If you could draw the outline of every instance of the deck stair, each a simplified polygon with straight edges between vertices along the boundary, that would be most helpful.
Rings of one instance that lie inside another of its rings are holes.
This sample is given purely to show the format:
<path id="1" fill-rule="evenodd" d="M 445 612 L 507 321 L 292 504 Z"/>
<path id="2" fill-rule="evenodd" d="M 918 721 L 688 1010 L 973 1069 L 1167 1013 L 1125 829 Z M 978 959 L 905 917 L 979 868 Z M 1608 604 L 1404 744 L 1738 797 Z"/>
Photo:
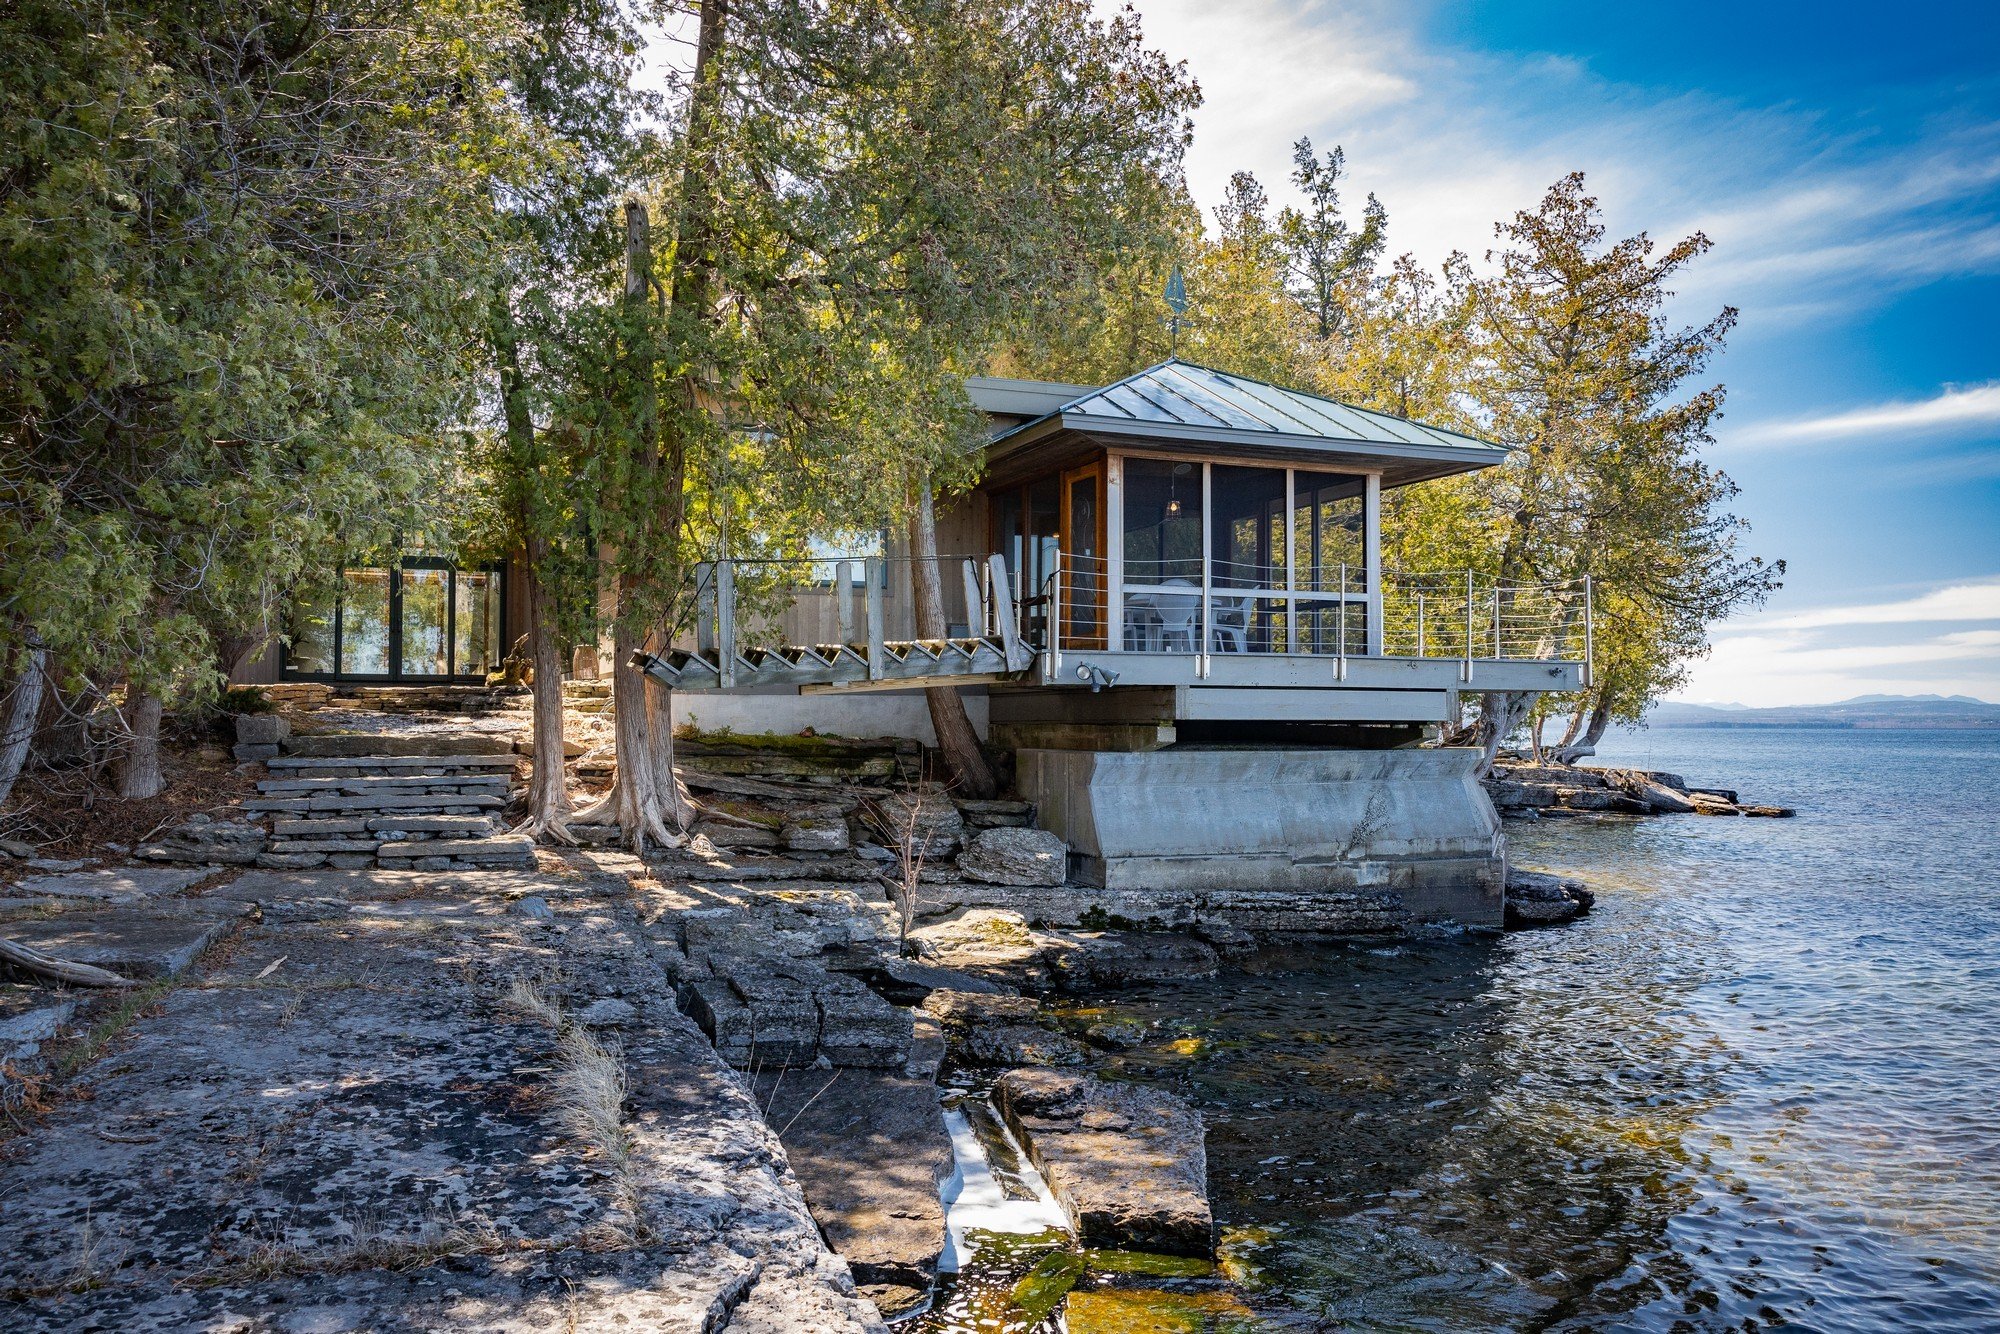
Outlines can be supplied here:
<path id="1" fill-rule="evenodd" d="M 506 833 L 503 815 L 516 769 L 512 753 L 494 753 L 494 737 L 466 737 L 382 738 L 348 735 L 297 738 L 298 748 L 322 753 L 280 755 L 265 761 L 270 777 L 258 782 L 259 795 L 242 803 L 246 813 L 271 819 L 271 836 L 262 864 L 396 867 L 429 870 L 469 867 L 534 867 L 533 840 Z M 430 753 L 392 754 L 365 751 L 417 748 Z"/>
<path id="2" fill-rule="evenodd" d="M 1020 676 L 1029 664 L 1013 665 L 1006 645 L 995 639 L 981 637 L 940 640 L 741 648 L 727 657 L 716 651 L 676 649 L 660 655 L 640 655 L 635 661 L 644 670 L 673 688 L 696 691 L 774 686 L 797 687 L 808 693 L 998 682 Z"/>
<path id="3" fill-rule="evenodd" d="M 839 575 L 832 580 L 836 641 L 811 644 L 757 642 L 757 631 L 739 631 L 736 561 L 705 562 L 697 572 L 697 622 L 692 647 L 682 643 L 657 654 L 637 653 L 633 664 L 674 689 L 693 691 L 741 690 L 767 686 L 794 688 L 804 693 L 842 692 L 993 683 L 1022 678 L 1034 667 L 1035 655 L 1020 633 L 1019 614 L 1004 558 L 996 554 L 979 561 L 968 559 L 960 563 L 963 603 L 958 610 L 973 633 L 949 638 L 892 640 L 885 637 L 884 562 L 877 557 L 830 562 Z M 849 569 L 861 569 L 859 607 Z"/>

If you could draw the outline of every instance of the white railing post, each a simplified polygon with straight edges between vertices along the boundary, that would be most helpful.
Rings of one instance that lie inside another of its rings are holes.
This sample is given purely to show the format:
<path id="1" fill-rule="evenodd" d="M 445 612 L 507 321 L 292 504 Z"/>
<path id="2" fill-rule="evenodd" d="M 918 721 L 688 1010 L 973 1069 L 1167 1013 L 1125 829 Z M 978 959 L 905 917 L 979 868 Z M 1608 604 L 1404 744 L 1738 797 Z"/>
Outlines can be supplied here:
<path id="1" fill-rule="evenodd" d="M 1421 659 L 1427 656 L 1425 616 L 1425 601 L 1423 592 L 1417 592 L 1416 597 L 1417 652 L 1416 656 Z"/>
<path id="2" fill-rule="evenodd" d="M 718 686 L 723 689 L 732 688 L 735 683 L 736 643 L 734 583 L 734 562 L 724 559 L 716 565 L 717 650 Z"/>
<path id="3" fill-rule="evenodd" d="M 1496 584 L 1493 594 L 1493 636 L 1495 660 L 1502 660 L 1505 656 L 1502 641 L 1502 608 L 1500 587 Z"/>
<path id="4" fill-rule="evenodd" d="M 1339 593 L 1336 644 L 1337 649 L 1336 680 L 1346 680 L 1346 642 L 1348 569 L 1347 563 L 1343 561 L 1339 567 Z"/>
<path id="5" fill-rule="evenodd" d="M 1587 574 L 1584 578 L 1585 646 L 1583 684 L 1586 688 L 1594 687 L 1594 633 L 1593 586 L 1592 577 Z"/>
<path id="6" fill-rule="evenodd" d="M 1045 608 L 1046 626 L 1046 649 L 1045 678 L 1052 681 L 1060 668 L 1060 648 L 1062 633 L 1062 605 L 1063 563 L 1062 553 L 1058 547 L 1052 557 Z"/>
<path id="7" fill-rule="evenodd" d="M 695 632 L 696 650 L 698 654 L 712 654 L 715 647 L 715 585 L 715 567 L 713 562 L 700 562 L 696 568 L 696 603 Z"/>
<path id="8" fill-rule="evenodd" d="M 1474 590 L 1474 574 L 1469 569 L 1466 574 L 1464 659 L 1463 657 L 1462 675 L 1463 683 L 1470 684 L 1473 677 L 1473 646 L 1475 633 Z"/>

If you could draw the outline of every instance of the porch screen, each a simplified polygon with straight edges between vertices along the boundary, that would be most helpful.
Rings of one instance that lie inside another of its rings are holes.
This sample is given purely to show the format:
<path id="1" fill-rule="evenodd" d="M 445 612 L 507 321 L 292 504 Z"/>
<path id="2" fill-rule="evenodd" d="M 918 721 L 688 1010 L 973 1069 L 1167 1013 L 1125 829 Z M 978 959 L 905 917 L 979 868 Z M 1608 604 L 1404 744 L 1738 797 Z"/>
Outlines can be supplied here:
<path id="1" fill-rule="evenodd" d="M 1123 550 L 1125 583 L 1141 585 L 1184 584 L 1198 586 L 1201 580 L 1203 493 L 1203 472 L 1198 464 L 1165 460 L 1126 458 L 1123 473 Z"/>

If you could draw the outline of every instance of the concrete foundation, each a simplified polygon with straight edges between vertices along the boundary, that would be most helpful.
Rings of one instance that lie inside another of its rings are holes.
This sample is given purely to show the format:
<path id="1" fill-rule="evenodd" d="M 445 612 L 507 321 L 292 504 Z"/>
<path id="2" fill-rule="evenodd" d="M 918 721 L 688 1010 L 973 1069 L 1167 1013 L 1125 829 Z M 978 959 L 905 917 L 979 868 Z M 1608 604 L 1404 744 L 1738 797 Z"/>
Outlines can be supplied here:
<path id="1" fill-rule="evenodd" d="M 1390 931 L 1429 921 L 1499 929 L 1503 922 L 1504 841 L 1497 815 L 1475 777 L 1476 751 L 1454 748 L 1375 750 L 1328 749 L 1176 748 L 1145 753 L 1028 749 L 1018 753 L 1017 784 L 1023 797 L 1038 804 L 1040 823 L 1070 843 L 1073 879 L 1106 891 L 1104 911 L 1129 916 L 1212 916 L 1261 931 Z"/>

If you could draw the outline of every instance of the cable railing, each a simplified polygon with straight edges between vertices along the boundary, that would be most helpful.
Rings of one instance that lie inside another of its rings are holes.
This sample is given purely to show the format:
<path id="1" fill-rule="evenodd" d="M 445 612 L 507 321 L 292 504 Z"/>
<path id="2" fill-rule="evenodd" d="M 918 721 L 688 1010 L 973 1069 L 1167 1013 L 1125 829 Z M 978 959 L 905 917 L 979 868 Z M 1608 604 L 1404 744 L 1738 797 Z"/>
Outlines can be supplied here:
<path id="1" fill-rule="evenodd" d="M 1362 566 L 1339 564 L 1299 571 L 1291 587 L 1260 586 L 1274 571 L 1226 561 L 1141 571 L 1097 555 L 1050 550 L 1042 554 L 1040 579 L 1029 583 L 1000 556 L 940 556 L 935 563 L 944 634 L 919 635 L 912 576 L 919 573 L 910 557 L 823 555 L 709 561 L 696 566 L 693 625 L 660 660 L 660 674 L 707 689 L 788 682 L 889 687 L 923 678 L 969 681 L 1010 678 L 1040 663 L 1044 680 L 1058 679 L 1066 651 L 1195 657 L 1201 677 L 1216 657 L 1270 655 L 1334 659 L 1342 681 L 1349 658 L 1458 660 L 1470 682 L 1475 661 L 1580 662 L 1589 680 L 1593 631 L 1590 581 L 1506 585 L 1476 573 L 1387 573 L 1374 582 Z"/>
<path id="2" fill-rule="evenodd" d="M 1471 572 L 1433 573 L 1386 572 L 1372 589 L 1364 566 L 1337 563 L 1304 570 L 1286 588 L 1283 569 L 1226 560 L 1194 561 L 1128 562 L 1115 574 L 1106 558 L 1059 552 L 1038 600 L 1056 604 L 1062 649 L 1112 649 L 1125 652 L 1216 654 L 1300 654 L 1320 656 L 1588 662 L 1591 652 L 1590 580 L 1558 583 L 1506 583 Z M 1039 624 L 1027 640 L 1046 651 Z"/>

